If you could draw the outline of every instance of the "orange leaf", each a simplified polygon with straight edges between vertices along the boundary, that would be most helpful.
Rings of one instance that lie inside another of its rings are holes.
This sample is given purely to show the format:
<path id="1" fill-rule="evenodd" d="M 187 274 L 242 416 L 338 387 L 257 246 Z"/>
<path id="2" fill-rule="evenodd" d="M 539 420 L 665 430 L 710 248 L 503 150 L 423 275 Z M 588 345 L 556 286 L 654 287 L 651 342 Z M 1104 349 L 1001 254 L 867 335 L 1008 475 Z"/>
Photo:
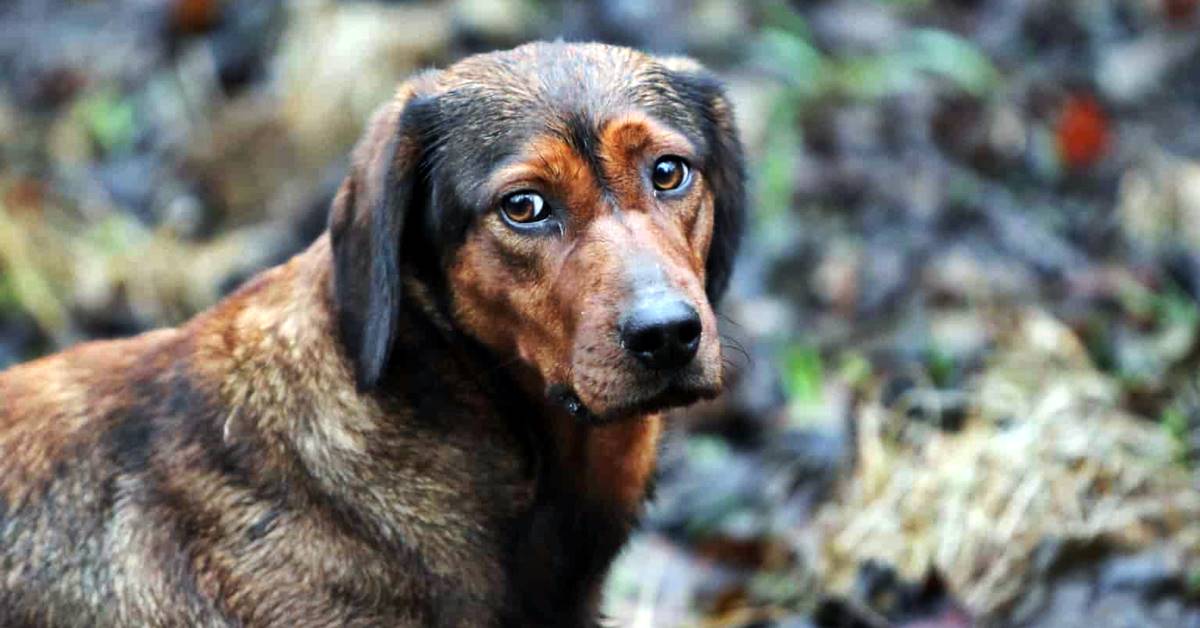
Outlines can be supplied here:
<path id="1" fill-rule="evenodd" d="M 1200 4 L 1197 0 L 1165 0 L 1164 5 L 1164 9 L 1168 19 L 1177 22 L 1185 22 L 1195 15 Z"/>
<path id="2" fill-rule="evenodd" d="M 1086 168 L 1099 160 L 1105 154 L 1110 142 L 1110 119 L 1094 96 L 1086 94 L 1077 94 L 1068 97 L 1063 107 L 1056 130 L 1057 142 L 1060 156 L 1067 165 L 1074 169 Z"/>
<path id="3" fill-rule="evenodd" d="M 195 34 L 205 32 L 216 26 L 221 16 L 221 8 L 219 0 L 175 0 L 172 6 L 172 23 L 177 32 L 188 34 Z"/>

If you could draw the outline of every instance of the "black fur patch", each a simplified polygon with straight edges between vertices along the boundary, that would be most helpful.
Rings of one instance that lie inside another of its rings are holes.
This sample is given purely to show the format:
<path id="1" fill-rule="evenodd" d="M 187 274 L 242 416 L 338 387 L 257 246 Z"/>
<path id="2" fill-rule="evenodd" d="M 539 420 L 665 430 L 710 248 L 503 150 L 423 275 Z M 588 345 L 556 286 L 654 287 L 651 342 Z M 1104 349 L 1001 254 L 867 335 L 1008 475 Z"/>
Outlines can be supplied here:
<path id="1" fill-rule="evenodd" d="M 587 162 L 592 173 L 602 188 L 607 188 L 607 177 L 600 159 L 600 143 L 597 133 L 596 125 L 581 113 L 577 112 L 565 117 L 566 133 L 564 139 L 571 148 L 582 158 Z"/>
<path id="2" fill-rule="evenodd" d="M 330 227 L 335 261 L 335 285 L 340 334 L 354 365 L 359 389 L 365 391 L 375 389 L 387 367 L 392 352 L 400 299 L 401 240 L 407 215 L 420 209 L 412 206 L 421 199 L 415 192 L 425 151 L 422 144 L 434 107 L 432 98 L 414 97 L 399 117 L 398 128 L 381 130 L 393 134 L 385 139 L 381 154 L 360 156 L 366 163 L 356 163 L 348 182 L 345 207 L 335 208 Z"/>
<path id="3" fill-rule="evenodd" d="M 668 72 L 663 75 L 688 110 L 699 114 L 698 122 L 706 147 L 703 169 L 710 181 L 714 196 L 715 214 L 712 244 L 708 255 L 706 292 L 715 306 L 727 288 L 744 230 L 747 198 L 745 163 L 742 145 L 735 132 L 731 106 L 719 82 L 706 72 Z M 671 117 L 678 115 L 665 111 L 660 107 L 660 115 Z"/>
<path id="4" fill-rule="evenodd" d="M 135 406 L 122 413 L 120 419 L 105 437 L 108 454 L 116 467 L 124 473 L 132 475 L 144 473 L 150 467 L 151 445 L 154 433 L 153 418 L 157 411 L 158 398 L 154 397 L 139 397 Z"/>

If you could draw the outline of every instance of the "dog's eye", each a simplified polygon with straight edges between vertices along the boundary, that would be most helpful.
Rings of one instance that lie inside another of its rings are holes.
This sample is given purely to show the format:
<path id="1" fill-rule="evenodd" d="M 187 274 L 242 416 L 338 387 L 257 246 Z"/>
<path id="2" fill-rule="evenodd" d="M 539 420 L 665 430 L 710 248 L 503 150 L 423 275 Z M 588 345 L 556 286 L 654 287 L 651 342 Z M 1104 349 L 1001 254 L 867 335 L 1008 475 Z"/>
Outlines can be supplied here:
<path id="1" fill-rule="evenodd" d="M 661 191 L 667 191 L 679 188 L 687 181 L 689 174 L 688 165 L 681 158 L 674 156 L 665 156 L 657 160 L 654 165 L 651 177 L 655 189 Z"/>
<path id="2" fill-rule="evenodd" d="M 501 202 L 501 210 L 507 219 L 514 223 L 527 224 L 538 222 L 546 219 L 551 213 L 542 195 L 529 191 L 520 191 L 508 195 Z"/>

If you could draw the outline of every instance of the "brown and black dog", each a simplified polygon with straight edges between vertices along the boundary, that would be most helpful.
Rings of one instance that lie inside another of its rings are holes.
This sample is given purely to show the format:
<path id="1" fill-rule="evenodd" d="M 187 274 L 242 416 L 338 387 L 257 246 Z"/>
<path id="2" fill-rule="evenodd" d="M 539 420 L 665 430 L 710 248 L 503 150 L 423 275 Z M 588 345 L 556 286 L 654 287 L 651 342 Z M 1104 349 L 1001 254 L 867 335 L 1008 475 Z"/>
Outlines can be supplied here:
<path id="1" fill-rule="evenodd" d="M 333 204 L 328 233 L 288 263 L 261 274 L 220 304 L 182 326 L 120 341 L 89 344 L 0 373 L 0 626 L 594 626 L 602 579 L 637 517 L 654 470 L 662 410 L 716 395 L 721 387 L 720 345 L 712 304 L 726 287 L 743 220 L 743 163 L 729 104 L 714 79 L 693 62 L 602 45 L 554 43 L 477 56 L 412 78 L 373 118 Z"/>

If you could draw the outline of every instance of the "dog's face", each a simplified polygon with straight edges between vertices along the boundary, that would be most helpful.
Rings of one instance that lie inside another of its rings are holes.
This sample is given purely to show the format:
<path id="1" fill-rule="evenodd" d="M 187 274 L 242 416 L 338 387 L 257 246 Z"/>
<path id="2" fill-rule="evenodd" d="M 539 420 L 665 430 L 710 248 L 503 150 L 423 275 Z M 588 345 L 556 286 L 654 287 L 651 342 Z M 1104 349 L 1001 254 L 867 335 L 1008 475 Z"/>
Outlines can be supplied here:
<path id="1" fill-rule="evenodd" d="M 721 350 L 712 303 L 725 288 L 741 225 L 744 200 L 741 155 L 728 104 L 714 81 L 692 62 L 676 59 L 660 60 L 626 49 L 597 45 L 534 44 L 511 51 L 469 58 L 447 70 L 418 77 L 403 88 L 397 102 L 378 115 L 358 152 L 355 168 L 338 198 L 332 221 L 344 334 L 358 362 L 360 385 L 375 385 L 388 359 L 392 313 L 398 302 L 397 269 L 408 267 L 442 293 L 445 308 L 457 327 L 492 350 L 500 361 L 514 358 L 535 374 L 545 393 L 577 414 L 608 421 L 716 395 L 721 383 Z"/>

